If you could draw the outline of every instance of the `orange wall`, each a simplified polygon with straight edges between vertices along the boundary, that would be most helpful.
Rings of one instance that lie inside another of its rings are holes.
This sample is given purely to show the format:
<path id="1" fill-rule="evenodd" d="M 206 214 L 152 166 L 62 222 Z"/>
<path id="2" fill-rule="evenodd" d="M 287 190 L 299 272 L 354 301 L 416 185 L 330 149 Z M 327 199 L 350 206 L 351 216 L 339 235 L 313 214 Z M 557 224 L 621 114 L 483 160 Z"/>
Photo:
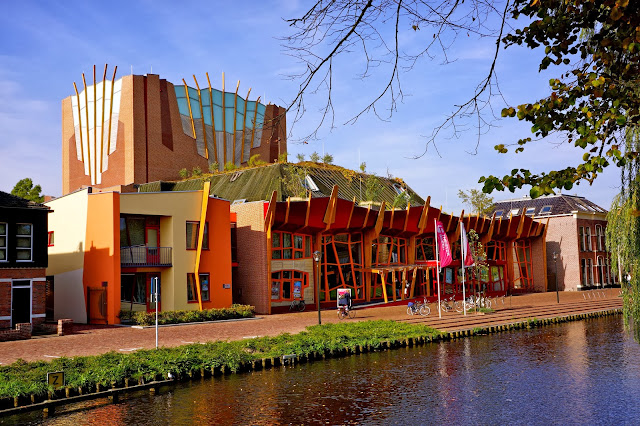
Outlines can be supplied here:
<path id="1" fill-rule="evenodd" d="M 120 308 L 120 230 L 119 226 L 120 210 L 120 193 L 92 193 L 88 197 L 86 240 L 83 283 L 86 297 L 88 287 L 102 287 L 102 282 L 107 282 L 107 324 L 119 323 L 118 315 Z"/>
<path id="2" fill-rule="evenodd" d="M 209 198 L 206 220 L 208 222 L 209 238 L 209 250 L 203 250 L 200 262 L 199 273 L 210 273 L 210 302 L 203 302 L 203 309 L 219 308 L 232 306 L 232 291 L 231 286 L 232 282 L 231 259 L 230 206 L 228 202 L 223 200 L 213 198 Z M 223 288 L 223 284 L 228 284 L 230 288 Z"/>

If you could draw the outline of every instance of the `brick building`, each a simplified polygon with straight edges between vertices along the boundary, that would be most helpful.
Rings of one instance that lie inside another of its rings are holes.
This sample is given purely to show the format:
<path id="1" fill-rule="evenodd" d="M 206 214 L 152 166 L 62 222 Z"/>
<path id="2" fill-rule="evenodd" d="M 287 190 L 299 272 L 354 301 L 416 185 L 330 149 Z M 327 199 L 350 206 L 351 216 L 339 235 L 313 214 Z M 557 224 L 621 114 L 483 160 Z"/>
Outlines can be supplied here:
<path id="1" fill-rule="evenodd" d="M 528 197 L 497 202 L 494 206 L 495 217 L 509 217 L 513 215 L 523 214 L 548 224 L 546 239 L 547 290 L 555 290 L 556 274 L 556 265 L 558 286 L 560 290 L 572 291 L 606 287 L 618 285 L 618 274 L 611 270 L 610 255 L 606 248 L 605 239 L 606 219 L 607 211 L 581 196 L 560 194 L 532 199 Z"/>
<path id="2" fill-rule="evenodd" d="M 46 315 L 46 278 L 45 269 L 48 263 L 47 248 L 49 242 L 47 225 L 49 209 L 44 205 L 28 201 L 4 192 L 0 191 L 0 329 L 13 328 L 16 324 L 29 323 L 36 325 L 44 322 Z"/>

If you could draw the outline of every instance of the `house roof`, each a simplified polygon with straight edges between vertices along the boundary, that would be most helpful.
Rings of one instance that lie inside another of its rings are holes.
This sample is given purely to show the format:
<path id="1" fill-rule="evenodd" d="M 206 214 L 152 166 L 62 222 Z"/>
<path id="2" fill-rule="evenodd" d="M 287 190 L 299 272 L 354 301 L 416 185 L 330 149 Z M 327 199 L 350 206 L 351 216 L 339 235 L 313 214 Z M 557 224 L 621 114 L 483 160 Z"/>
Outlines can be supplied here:
<path id="1" fill-rule="evenodd" d="M 23 208 L 34 209 L 49 210 L 49 207 L 42 204 L 33 202 L 11 194 L 1 191 L 0 192 L 0 207 L 15 208 Z"/>
<path id="2" fill-rule="evenodd" d="M 536 217 L 562 215 L 572 214 L 574 212 L 594 213 L 607 214 L 606 210 L 583 197 L 575 195 L 558 194 L 556 195 L 545 196 L 534 199 L 527 197 L 496 202 L 493 207 L 492 214 L 495 212 L 497 217 L 509 217 L 510 214 L 517 215 L 521 214 L 524 208 L 525 215 L 535 215 Z"/>
<path id="3" fill-rule="evenodd" d="M 390 206 L 401 191 L 406 191 L 412 205 L 422 205 L 425 201 L 400 179 L 375 176 L 346 169 L 338 166 L 305 162 L 296 164 L 286 163 L 277 163 L 202 176 L 175 182 L 158 181 L 139 185 L 138 192 L 145 192 L 200 190 L 203 186 L 203 182 L 209 180 L 211 184 L 211 194 L 231 201 L 238 200 L 254 201 L 269 200 L 273 191 L 277 191 L 278 201 L 284 201 L 290 197 L 298 197 L 310 190 L 312 198 L 329 197 L 334 185 L 338 185 L 338 197 L 347 200 L 383 202 Z M 368 200 L 367 182 L 376 178 L 380 188 L 373 200 Z"/>

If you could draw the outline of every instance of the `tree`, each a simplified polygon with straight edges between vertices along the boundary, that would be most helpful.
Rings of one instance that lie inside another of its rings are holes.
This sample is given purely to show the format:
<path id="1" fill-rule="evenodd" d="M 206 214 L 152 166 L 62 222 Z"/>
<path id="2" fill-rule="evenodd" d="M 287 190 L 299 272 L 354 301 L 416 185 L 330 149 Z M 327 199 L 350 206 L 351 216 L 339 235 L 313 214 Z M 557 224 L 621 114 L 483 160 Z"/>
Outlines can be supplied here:
<path id="1" fill-rule="evenodd" d="M 305 155 L 301 153 L 298 153 L 296 156 L 298 162 L 304 162 L 305 160 Z"/>
<path id="2" fill-rule="evenodd" d="M 458 196 L 462 201 L 462 202 L 470 207 L 472 212 L 477 213 L 483 215 L 488 215 L 492 210 L 494 201 L 493 198 L 479 190 L 475 189 L 472 189 L 468 191 L 458 190 Z"/>
<path id="3" fill-rule="evenodd" d="M 320 92 L 326 94 L 324 113 L 319 127 L 330 117 L 332 126 L 335 115 L 330 92 L 335 85 L 334 62 L 348 55 L 351 62 L 365 64 L 359 77 L 366 78 L 375 72 L 385 73 L 385 82 L 371 96 L 363 108 L 346 122 L 353 122 L 369 111 L 386 119 L 396 111 L 397 102 L 402 100 L 401 74 L 423 59 L 443 58 L 444 63 L 450 62 L 449 49 L 459 35 L 495 40 L 495 47 L 488 69 L 467 101 L 455 106 L 427 139 L 427 147 L 441 137 L 453 137 L 470 128 L 479 137 L 493 127 L 495 102 L 503 102 L 496 74 L 496 66 L 502 47 L 523 46 L 545 52 L 539 66 L 540 72 L 556 65 L 558 75 L 550 80 L 550 95 L 542 99 L 502 109 L 502 117 L 516 117 L 531 124 L 532 133 L 510 143 L 496 145 L 494 149 L 504 153 L 513 145 L 516 152 L 522 152 L 526 145 L 554 134 L 557 138 L 576 147 L 576 158 L 565 168 L 534 173 L 526 169 L 513 169 L 510 174 L 500 178 L 491 175 L 480 177 L 484 192 L 531 186 L 530 194 L 533 198 L 562 189 L 568 189 L 582 181 L 591 182 L 609 165 L 621 166 L 637 157 L 637 152 L 622 149 L 626 128 L 640 123 L 640 91 L 638 87 L 640 44 L 640 4 L 626 0 L 585 1 L 581 0 L 525 0 L 449 2 L 445 0 L 365 1 L 336 0 L 331 2 L 316 2 L 301 16 L 288 20 L 293 32 L 283 40 L 287 49 L 304 64 L 304 72 L 295 76 L 300 83 L 298 92 L 289 106 L 296 110 L 296 119 L 305 111 L 304 96 Z M 419 51 L 409 51 L 400 47 L 399 39 L 404 31 L 428 33 L 427 39 Z"/>
<path id="4" fill-rule="evenodd" d="M 316 152 L 314 151 L 310 156 L 310 161 L 316 163 L 320 162 L 320 155 Z"/>
<path id="5" fill-rule="evenodd" d="M 40 185 L 33 185 L 33 182 L 31 178 L 24 178 L 17 182 L 13 189 L 11 190 L 11 194 L 33 202 L 42 203 L 44 200 L 44 196 L 41 195 L 42 190 Z"/>
<path id="6" fill-rule="evenodd" d="M 326 153 L 322 158 L 322 162 L 325 164 L 332 164 L 334 159 L 332 155 L 328 153 Z"/>

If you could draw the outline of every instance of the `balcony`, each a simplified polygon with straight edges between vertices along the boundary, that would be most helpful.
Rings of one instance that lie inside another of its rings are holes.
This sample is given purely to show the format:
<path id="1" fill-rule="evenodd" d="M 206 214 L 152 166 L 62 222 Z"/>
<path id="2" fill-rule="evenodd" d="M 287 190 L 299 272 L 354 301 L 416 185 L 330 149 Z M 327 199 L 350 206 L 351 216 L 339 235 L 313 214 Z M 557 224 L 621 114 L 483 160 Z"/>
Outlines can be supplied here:
<path id="1" fill-rule="evenodd" d="M 136 246 L 130 247 L 121 247 L 121 267 L 172 267 L 172 247 L 158 247 Z"/>

